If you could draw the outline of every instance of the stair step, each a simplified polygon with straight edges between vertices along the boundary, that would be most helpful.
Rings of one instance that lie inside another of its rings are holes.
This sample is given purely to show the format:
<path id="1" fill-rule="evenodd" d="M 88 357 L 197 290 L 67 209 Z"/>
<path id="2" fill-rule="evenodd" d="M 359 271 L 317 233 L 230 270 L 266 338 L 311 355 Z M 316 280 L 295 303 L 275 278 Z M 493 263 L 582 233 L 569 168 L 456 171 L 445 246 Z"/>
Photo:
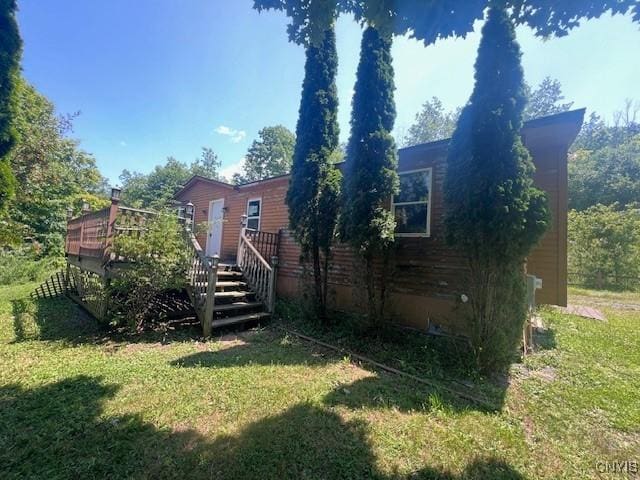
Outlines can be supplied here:
<path id="1" fill-rule="evenodd" d="M 214 296 L 216 297 L 214 298 L 239 298 L 250 295 L 252 295 L 256 292 L 250 291 L 228 291 L 224 292 L 215 292 Z"/>
<path id="2" fill-rule="evenodd" d="M 242 281 L 220 281 L 216 283 L 216 287 L 243 287 L 247 285 L 247 283 Z"/>
<path id="3" fill-rule="evenodd" d="M 218 271 L 226 271 L 230 272 L 232 271 L 236 272 L 239 271 L 239 267 L 236 264 L 220 263 L 218 265 Z"/>
<path id="4" fill-rule="evenodd" d="M 223 312 L 235 310 L 247 309 L 261 307 L 264 305 L 260 302 L 235 302 L 230 304 L 218 305 L 214 305 L 214 312 Z"/>
<path id="5" fill-rule="evenodd" d="M 220 279 L 220 277 L 229 278 L 241 278 L 242 276 L 242 272 L 238 271 L 228 270 L 218 270 L 217 274 Z"/>
<path id="6" fill-rule="evenodd" d="M 225 288 L 232 287 L 243 287 L 247 286 L 247 283 L 242 281 L 228 281 L 219 281 L 216 283 L 216 287 L 221 287 Z M 193 285 L 197 287 L 207 287 L 209 282 L 205 281 L 196 281 Z"/>
<path id="7" fill-rule="evenodd" d="M 215 320 L 211 323 L 213 328 L 229 325 L 251 321 L 255 321 L 267 318 L 271 315 L 265 312 L 261 312 L 259 313 L 249 314 L 236 316 Z"/>

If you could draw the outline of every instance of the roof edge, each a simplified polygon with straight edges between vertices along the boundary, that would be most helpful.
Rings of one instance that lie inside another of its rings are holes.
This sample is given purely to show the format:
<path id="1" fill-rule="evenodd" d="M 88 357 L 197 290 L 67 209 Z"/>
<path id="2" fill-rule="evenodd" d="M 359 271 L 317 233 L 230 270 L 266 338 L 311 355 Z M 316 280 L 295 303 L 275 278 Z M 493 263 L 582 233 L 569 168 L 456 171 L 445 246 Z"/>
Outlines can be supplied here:
<path id="1" fill-rule="evenodd" d="M 541 117 L 525 121 L 523 124 L 522 130 L 529 128 L 537 128 L 554 124 L 569 123 L 575 124 L 579 129 L 583 122 L 586 108 L 580 108 Z M 430 142 L 413 145 L 401 148 L 397 151 L 428 150 L 436 148 L 440 148 L 449 144 L 452 138 L 447 138 Z"/>
<path id="2" fill-rule="evenodd" d="M 576 136 L 583 122 L 586 108 L 580 108 L 533 119 L 524 122 L 522 129 L 529 128 L 537 128 L 554 124 L 571 123 L 577 127 Z M 238 189 L 273 180 L 289 177 L 291 173 L 287 173 L 245 183 L 234 185 L 218 180 L 212 179 L 199 175 L 193 175 L 185 184 L 182 189 L 177 192 L 173 198 L 176 198 L 193 185 L 198 180 L 220 185 L 232 189 Z M 452 138 L 448 138 L 430 142 L 399 148 L 397 152 L 417 150 L 428 150 L 440 148 L 447 146 L 450 142 Z M 338 163 L 337 165 L 344 163 L 344 161 Z M 571 144 L 575 138 L 570 141 Z"/>

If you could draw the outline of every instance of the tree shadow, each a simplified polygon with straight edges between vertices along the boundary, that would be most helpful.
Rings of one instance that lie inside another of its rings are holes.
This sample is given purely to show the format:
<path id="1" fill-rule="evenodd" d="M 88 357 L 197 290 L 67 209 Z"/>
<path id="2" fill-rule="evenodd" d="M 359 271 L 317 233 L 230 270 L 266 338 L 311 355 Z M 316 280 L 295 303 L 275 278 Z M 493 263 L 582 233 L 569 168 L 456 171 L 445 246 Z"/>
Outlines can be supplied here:
<path id="1" fill-rule="evenodd" d="M 323 402 L 330 406 L 342 405 L 353 409 L 366 408 L 374 408 L 395 409 L 403 412 L 422 411 L 429 411 L 433 409 L 442 409 L 453 412 L 460 412 L 474 410 L 488 413 L 497 412 L 499 408 L 492 405 L 491 401 L 483 397 L 477 399 L 482 403 L 476 403 L 458 396 L 451 392 L 437 386 L 431 387 L 382 373 L 381 375 L 373 376 L 360 379 L 350 384 L 342 385 L 334 390 L 323 398 Z"/>
<path id="2" fill-rule="evenodd" d="M 105 403 L 117 394 L 119 386 L 106 384 L 98 377 L 79 376 L 29 390 L 16 384 L 0 388 L 0 468 L 3 478 L 155 478 L 280 479 L 316 478 L 329 479 L 379 479 L 424 478 L 454 480 L 466 478 L 517 479 L 523 478 L 506 463 L 494 458 L 476 460 L 460 476 L 428 467 L 408 475 L 386 474 L 378 469 L 366 425 L 360 421 L 345 421 L 333 411 L 308 403 L 298 404 L 276 415 L 261 419 L 240 429 L 237 434 L 222 434 L 212 439 L 192 429 L 159 428 L 145 421 L 140 414 L 108 415 Z"/>
<path id="3" fill-rule="evenodd" d="M 202 351 L 179 358 L 169 363 L 174 367 L 187 368 L 222 368 L 241 367 L 255 365 L 307 365 L 311 366 L 322 365 L 336 361 L 334 357 L 320 352 L 311 351 L 297 344 L 291 344 L 286 338 L 280 336 L 269 330 L 243 332 L 228 346 L 224 346 L 216 351 Z"/>
<path id="4" fill-rule="evenodd" d="M 497 389 L 497 397 L 486 397 L 480 392 L 471 392 L 478 398 L 478 402 L 472 402 L 435 383 L 431 386 L 404 377 L 373 369 L 364 363 L 361 367 L 372 372 L 372 376 L 361 378 L 349 384 L 340 385 L 324 398 L 324 403 L 331 406 L 344 405 L 355 409 L 363 407 L 376 408 L 392 408 L 403 411 L 426 411 L 432 408 L 444 408 L 454 411 L 465 411 L 473 409 L 485 412 L 495 412 L 502 406 L 499 402 L 501 389 Z M 231 368 L 258 365 L 324 365 L 340 361 L 335 352 L 319 348 L 313 348 L 306 344 L 288 343 L 286 337 L 281 337 L 268 330 L 241 335 L 227 347 L 223 347 L 216 351 L 204 351 L 190 354 L 172 361 L 170 365 L 181 368 Z"/>
<path id="5" fill-rule="evenodd" d="M 140 415 L 104 416 L 104 402 L 114 396 L 119 388 L 114 385 L 104 384 L 99 377 L 79 376 L 32 389 L 25 389 L 18 385 L 0 387 L 0 463 L 4 478 L 133 478 L 162 477 L 164 468 L 169 467 L 175 459 L 185 471 L 191 466 L 197 465 L 197 458 L 182 454 L 189 443 L 202 441 L 194 431 L 177 434 L 161 431 L 143 421 Z"/>

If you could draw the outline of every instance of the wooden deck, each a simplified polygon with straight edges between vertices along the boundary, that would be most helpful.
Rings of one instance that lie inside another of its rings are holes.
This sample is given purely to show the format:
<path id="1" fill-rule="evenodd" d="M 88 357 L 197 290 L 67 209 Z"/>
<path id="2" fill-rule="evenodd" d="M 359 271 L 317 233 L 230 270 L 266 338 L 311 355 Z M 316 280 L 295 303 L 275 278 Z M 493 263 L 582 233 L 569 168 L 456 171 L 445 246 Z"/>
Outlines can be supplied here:
<path id="1" fill-rule="evenodd" d="M 221 263 L 218 258 L 206 257 L 191 228 L 192 219 L 184 218 L 184 247 L 190 254 L 190 264 L 185 273 L 187 282 L 186 290 L 192 309 L 182 308 L 189 313 L 197 315 L 202 325 L 204 336 L 210 336 L 212 328 L 257 321 L 269 318 L 274 306 L 279 235 L 242 228 L 238 242 L 237 261 L 232 264 Z M 110 298 L 109 282 L 123 270 L 131 266 L 127 259 L 118 257 L 113 250 L 113 240 L 120 235 L 143 236 L 149 219 L 157 214 L 151 211 L 130 208 L 119 205 L 116 199 L 109 207 L 95 212 L 85 212 L 79 217 L 68 220 L 65 248 L 67 269 L 64 275 L 64 290 L 67 295 L 99 319 L 107 319 L 113 303 Z"/>

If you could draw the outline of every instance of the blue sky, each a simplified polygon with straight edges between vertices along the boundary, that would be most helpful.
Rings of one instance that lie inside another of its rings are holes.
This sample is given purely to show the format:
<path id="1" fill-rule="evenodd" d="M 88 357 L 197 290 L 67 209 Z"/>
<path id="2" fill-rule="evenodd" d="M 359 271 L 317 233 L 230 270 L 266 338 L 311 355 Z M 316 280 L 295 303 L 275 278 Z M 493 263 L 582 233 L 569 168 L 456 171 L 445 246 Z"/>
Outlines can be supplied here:
<path id="1" fill-rule="evenodd" d="M 82 112 L 75 122 L 74 136 L 80 139 L 82 147 L 95 155 L 101 171 L 115 183 L 123 168 L 146 172 L 170 155 L 188 163 L 198 156 L 203 146 L 214 148 L 223 164 L 223 173 L 230 176 L 237 169 L 248 147 L 262 126 L 280 124 L 295 129 L 303 71 L 304 53 L 302 48 L 287 42 L 285 14 L 273 12 L 259 14 L 251 8 L 252 0 L 109 0 L 19 0 L 19 21 L 25 44 L 23 66 L 25 77 L 54 102 L 60 113 Z M 640 78 L 640 28 L 627 17 L 606 17 L 585 23 L 567 37 L 542 41 L 525 28 L 518 29 L 527 81 L 534 86 L 548 75 L 560 80 L 568 100 L 609 117 L 629 98 L 640 99 L 637 85 Z M 450 109 L 465 103 L 471 91 L 473 68 L 481 24 L 466 39 L 446 40 L 427 47 L 414 40 L 396 38 L 393 49 L 398 117 L 395 128 L 400 132 L 409 127 L 422 102 L 435 95 Z M 341 137 L 347 139 L 350 104 L 357 63 L 361 29 L 351 18 L 342 17 L 337 24 Z"/>

